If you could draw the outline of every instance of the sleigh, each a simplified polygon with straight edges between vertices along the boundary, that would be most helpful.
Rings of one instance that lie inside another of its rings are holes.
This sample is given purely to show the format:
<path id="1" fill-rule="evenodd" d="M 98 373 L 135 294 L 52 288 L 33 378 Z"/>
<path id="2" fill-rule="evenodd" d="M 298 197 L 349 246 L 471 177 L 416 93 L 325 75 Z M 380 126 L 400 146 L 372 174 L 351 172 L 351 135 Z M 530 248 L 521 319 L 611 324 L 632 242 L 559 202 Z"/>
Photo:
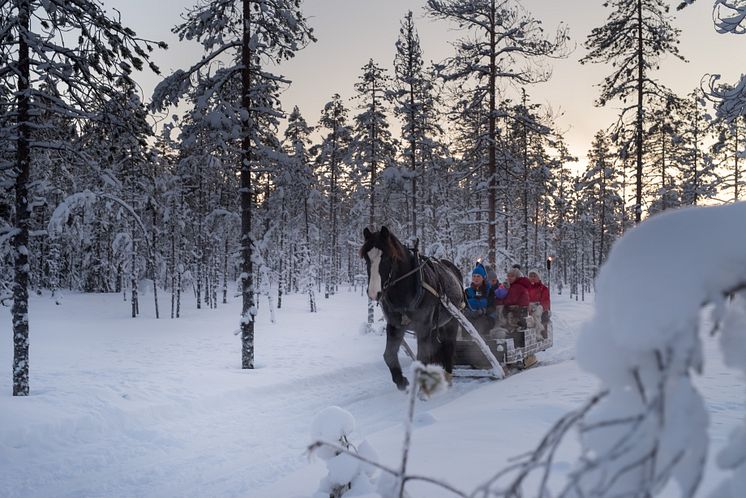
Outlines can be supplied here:
<path id="1" fill-rule="evenodd" d="M 514 312 L 505 313 L 502 307 L 498 307 L 498 320 L 495 326 L 485 334 L 479 334 L 473 326 L 453 304 L 446 301 L 442 303 L 447 311 L 462 325 L 457 338 L 454 359 L 454 375 L 458 377 L 478 377 L 501 378 L 510 373 L 532 367 L 537 362 L 527 363 L 535 354 L 549 349 L 553 344 L 553 327 L 551 321 L 543 325 L 540 320 L 541 311 L 532 306 L 527 316 L 516 316 Z M 414 359 L 414 353 L 404 340 L 403 347 L 408 355 Z"/>
<path id="2" fill-rule="evenodd" d="M 534 355 L 550 348 L 553 344 L 553 327 L 551 323 L 542 324 L 540 320 L 541 313 L 530 309 L 528 316 L 520 318 L 506 316 L 502 309 L 498 309 L 498 323 L 489 331 L 481 337 L 490 351 L 504 369 L 523 369 L 535 365 L 527 363 Z M 454 365 L 461 370 L 466 369 L 487 370 L 491 369 L 491 363 L 489 359 L 473 339 L 471 335 L 466 333 L 462 328 L 457 338 Z M 462 372 L 457 373 L 469 376 L 470 372 Z"/>

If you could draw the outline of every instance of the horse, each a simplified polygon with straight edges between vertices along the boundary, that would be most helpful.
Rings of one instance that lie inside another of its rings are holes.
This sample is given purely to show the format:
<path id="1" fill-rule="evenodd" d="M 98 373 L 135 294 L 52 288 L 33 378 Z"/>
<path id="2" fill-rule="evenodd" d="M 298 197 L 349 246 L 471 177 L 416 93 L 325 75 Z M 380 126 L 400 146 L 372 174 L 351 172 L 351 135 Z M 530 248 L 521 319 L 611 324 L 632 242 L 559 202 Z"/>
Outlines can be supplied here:
<path id="1" fill-rule="evenodd" d="M 417 340 L 417 360 L 426 363 L 437 363 L 443 366 L 449 381 L 452 375 L 455 344 L 459 324 L 442 305 L 440 296 L 445 296 L 461 310 L 466 305 L 462 286 L 463 278 L 458 268 L 449 261 L 431 258 L 420 258 L 416 251 L 405 247 L 384 225 L 378 232 L 371 232 L 367 227 L 363 231 L 364 241 L 359 254 L 366 262 L 368 277 L 368 297 L 381 305 L 386 322 L 386 345 L 383 357 L 394 382 L 399 390 L 405 390 L 409 383 L 404 376 L 397 356 L 406 330 L 414 330 Z"/>

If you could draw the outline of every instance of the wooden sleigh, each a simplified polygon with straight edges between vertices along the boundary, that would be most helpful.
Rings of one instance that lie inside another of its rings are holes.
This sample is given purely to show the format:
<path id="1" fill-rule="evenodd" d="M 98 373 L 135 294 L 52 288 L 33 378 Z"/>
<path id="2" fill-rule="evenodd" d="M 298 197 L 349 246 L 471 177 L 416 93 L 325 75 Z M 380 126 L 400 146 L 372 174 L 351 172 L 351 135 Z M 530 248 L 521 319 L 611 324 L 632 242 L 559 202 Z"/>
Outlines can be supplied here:
<path id="1" fill-rule="evenodd" d="M 548 349 L 553 345 L 553 329 L 551 321 L 544 326 L 539 320 L 540 314 L 533 305 L 529 310 L 529 314 L 525 318 L 517 319 L 504 315 L 503 310 L 498 307 L 499 322 L 486 335 L 481 335 L 455 305 L 442 298 L 443 307 L 462 325 L 456 343 L 454 362 L 454 377 L 464 377 L 501 379 L 512 373 L 536 366 L 535 354 Z M 413 360 L 416 356 L 404 339 L 401 346 Z"/>

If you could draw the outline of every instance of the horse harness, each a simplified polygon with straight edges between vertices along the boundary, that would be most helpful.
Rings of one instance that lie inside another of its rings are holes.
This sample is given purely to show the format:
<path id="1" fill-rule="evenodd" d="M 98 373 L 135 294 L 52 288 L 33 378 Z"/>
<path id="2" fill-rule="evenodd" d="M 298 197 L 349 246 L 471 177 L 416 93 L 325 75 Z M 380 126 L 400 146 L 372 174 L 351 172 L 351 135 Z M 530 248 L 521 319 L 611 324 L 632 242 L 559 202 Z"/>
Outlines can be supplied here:
<path id="1" fill-rule="evenodd" d="M 440 263 L 437 259 L 425 256 L 420 256 L 418 248 L 419 240 L 416 239 L 413 248 L 406 248 L 412 252 L 414 261 L 414 268 L 406 273 L 391 281 L 391 279 L 394 269 L 393 265 L 386 280 L 381 290 L 381 295 L 383 300 L 386 291 L 398 283 L 414 275 L 417 283 L 417 290 L 413 299 L 407 304 L 403 306 L 392 306 L 392 311 L 399 312 L 402 316 L 402 324 L 406 325 L 412 322 L 406 314 L 415 310 L 420 306 L 426 290 L 440 301 L 444 295 L 440 288 L 436 289 L 426 282 L 423 275 L 423 268 L 427 265 L 432 269 L 433 273 L 437 275 L 434 265 Z M 440 306 L 436 308 L 436 314 L 438 313 Z"/>

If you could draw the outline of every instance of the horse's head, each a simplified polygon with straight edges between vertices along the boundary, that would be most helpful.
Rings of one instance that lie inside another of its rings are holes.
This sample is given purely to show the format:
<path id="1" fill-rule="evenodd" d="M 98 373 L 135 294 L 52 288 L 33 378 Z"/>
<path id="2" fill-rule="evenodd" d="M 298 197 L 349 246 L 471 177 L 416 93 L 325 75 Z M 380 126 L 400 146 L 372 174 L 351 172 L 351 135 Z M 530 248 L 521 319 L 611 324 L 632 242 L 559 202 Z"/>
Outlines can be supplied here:
<path id="1" fill-rule="evenodd" d="M 367 227 L 363 231 L 365 241 L 360 250 L 360 255 L 366 262 L 368 277 L 368 296 L 374 300 L 379 299 L 384 283 L 389 280 L 396 262 L 403 261 L 405 257 L 405 249 L 392 233 L 384 225 L 379 231 L 371 232 Z"/>

